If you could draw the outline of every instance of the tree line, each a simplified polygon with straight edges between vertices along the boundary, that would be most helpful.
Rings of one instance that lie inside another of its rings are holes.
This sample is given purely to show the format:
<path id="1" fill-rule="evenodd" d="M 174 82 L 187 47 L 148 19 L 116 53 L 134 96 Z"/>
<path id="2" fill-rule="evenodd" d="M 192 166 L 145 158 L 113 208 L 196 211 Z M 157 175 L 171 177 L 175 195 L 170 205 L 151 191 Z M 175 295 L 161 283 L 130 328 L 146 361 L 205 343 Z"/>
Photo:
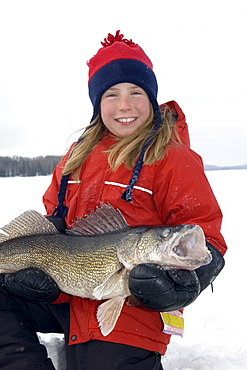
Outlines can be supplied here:
<path id="1" fill-rule="evenodd" d="M 0 157 L 0 177 L 29 176 L 45 176 L 51 174 L 59 161 L 61 160 L 62 156 L 57 156 L 50 155 L 46 156 L 40 156 L 32 158 L 15 156 L 11 157 L 6 156 L 4 157 Z"/>

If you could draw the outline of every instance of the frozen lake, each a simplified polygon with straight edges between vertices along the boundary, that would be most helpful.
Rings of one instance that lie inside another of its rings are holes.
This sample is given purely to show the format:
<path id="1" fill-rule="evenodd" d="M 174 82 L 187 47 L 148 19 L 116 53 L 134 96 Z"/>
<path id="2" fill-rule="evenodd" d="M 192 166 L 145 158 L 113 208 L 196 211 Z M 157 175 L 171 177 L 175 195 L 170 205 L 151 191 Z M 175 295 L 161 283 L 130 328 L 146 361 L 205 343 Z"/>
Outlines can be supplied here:
<path id="1" fill-rule="evenodd" d="M 223 212 L 224 216 L 222 232 L 226 240 L 229 249 L 225 257 L 226 261 L 225 268 L 214 284 L 214 293 L 209 289 L 203 292 L 196 302 L 185 309 L 185 331 L 184 338 L 173 337 L 167 352 L 163 359 L 164 369 L 185 370 L 247 370 L 247 322 L 245 310 L 245 284 L 246 278 L 245 274 L 247 255 L 246 239 L 244 235 L 246 228 L 246 222 L 247 198 L 246 194 L 247 178 L 247 170 L 231 170 L 227 171 L 210 171 L 206 172 L 208 178 Z M 1 202 L 0 227 L 4 225 L 23 212 L 29 209 L 34 209 L 44 214 L 44 208 L 42 202 L 42 195 L 50 183 L 51 176 L 45 177 L 13 178 L 0 178 Z M 55 351 L 53 344 L 61 345 L 60 338 L 54 338 L 54 335 L 46 335 L 43 340 L 48 343 L 51 353 Z"/>

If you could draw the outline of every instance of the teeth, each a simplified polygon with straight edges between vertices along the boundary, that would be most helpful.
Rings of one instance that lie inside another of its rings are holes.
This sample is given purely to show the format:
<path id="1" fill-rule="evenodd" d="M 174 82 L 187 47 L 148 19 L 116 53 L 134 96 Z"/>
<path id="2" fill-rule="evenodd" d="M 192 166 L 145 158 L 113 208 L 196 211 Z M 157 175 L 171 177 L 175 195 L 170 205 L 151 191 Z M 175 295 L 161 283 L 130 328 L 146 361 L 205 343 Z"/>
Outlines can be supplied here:
<path id="1" fill-rule="evenodd" d="M 123 123 L 127 123 L 131 122 L 135 120 L 135 118 L 120 118 L 122 119 L 117 119 L 118 121 Z"/>

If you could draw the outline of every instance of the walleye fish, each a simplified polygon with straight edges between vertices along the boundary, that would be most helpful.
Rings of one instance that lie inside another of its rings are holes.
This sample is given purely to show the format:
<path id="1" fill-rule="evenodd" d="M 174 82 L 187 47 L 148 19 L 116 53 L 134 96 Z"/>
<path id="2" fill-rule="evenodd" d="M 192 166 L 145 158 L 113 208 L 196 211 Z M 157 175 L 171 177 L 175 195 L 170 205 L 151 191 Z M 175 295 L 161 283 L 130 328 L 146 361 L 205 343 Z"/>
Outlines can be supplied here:
<path id="1" fill-rule="evenodd" d="M 126 297 L 130 295 L 128 287 L 128 278 L 130 270 L 136 265 L 142 263 L 155 263 L 167 268 L 178 268 L 192 270 L 209 263 L 212 257 L 206 246 L 204 234 L 201 228 L 197 225 L 161 226 L 147 226 L 129 227 L 120 211 L 115 209 L 109 204 L 101 204 L 96 210 L 84 218 L 78 218 L 71 230 L 64 234 L 59 234 L 54 225 L 38 212 L 30 210 L 24 213 L 2 228 L 0 232 L 0 272 L 13 272 L 30 267 L 39 268 L 52 277 L 63 292 L 81 297 L 106 301 L 98 306 L 97 317 L 102 335 L 107 336 L 113 329 L 121 312 Z"/>

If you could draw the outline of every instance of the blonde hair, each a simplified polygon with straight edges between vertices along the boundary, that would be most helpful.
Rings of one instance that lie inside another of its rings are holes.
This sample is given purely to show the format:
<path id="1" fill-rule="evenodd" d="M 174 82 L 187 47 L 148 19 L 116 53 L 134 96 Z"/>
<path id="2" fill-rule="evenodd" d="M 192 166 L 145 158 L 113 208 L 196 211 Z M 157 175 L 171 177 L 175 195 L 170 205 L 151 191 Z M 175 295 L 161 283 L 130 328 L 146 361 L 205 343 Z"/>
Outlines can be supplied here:
<path id="1" fill-rule="evenodd" d="M 115 142 L 106 152 L 108 156 L 108 161 L 112 171 L 116 171 L 123 162 L 128 169 L 132 169 L 141 151 L 144 144 L 150 136 L 154 123 L 153 109 L 150 109 L 150 117 L 144 124 L 131 135 L 126 137 L 115 137 Z M 87 157 L 92 151 L 95 146 L 108 132 L 99 114 L 96 118 L 88 127 L 80 137 L 79 140 L 73 149 L 63 171 L 63 175 L 72 174 L 77 178 L 79 169 Z M 155 134 L 144 156 L 144 164 L 150 165 L 164 156 L 167 145 L 181 143 L 177 133 L 174 115 L 174 111 L 167 106 L 163 106 L 162 109 L 162 122 L 159 128 Z"/>

